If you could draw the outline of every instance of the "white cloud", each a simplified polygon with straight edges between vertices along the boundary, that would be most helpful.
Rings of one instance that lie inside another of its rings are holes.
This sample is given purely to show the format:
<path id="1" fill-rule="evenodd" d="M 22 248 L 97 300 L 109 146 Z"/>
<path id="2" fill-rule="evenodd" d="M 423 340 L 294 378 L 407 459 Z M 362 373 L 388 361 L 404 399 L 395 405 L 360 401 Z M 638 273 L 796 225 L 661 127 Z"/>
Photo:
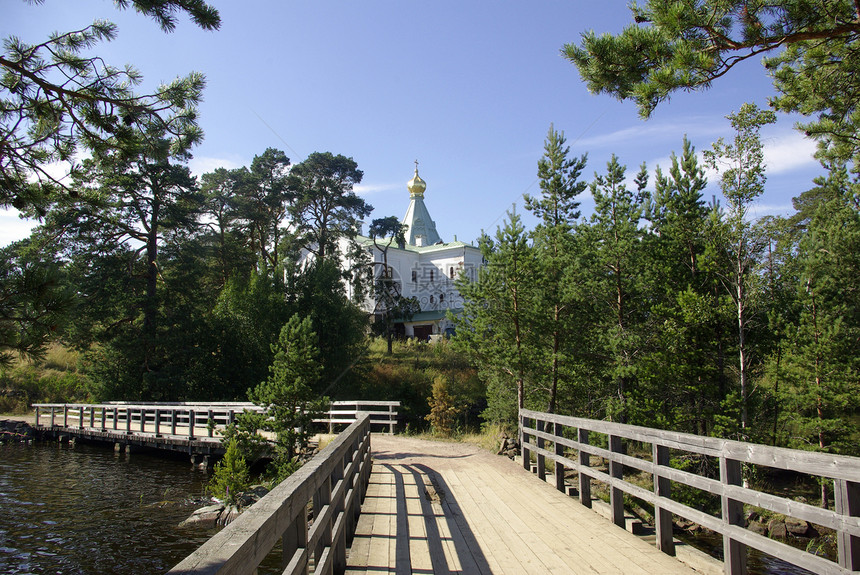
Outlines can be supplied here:
<path id="1" fill-rule="evenodd" d="M 763 138 L 765 159 L 768 173 L 773 174 L 783 173 L 797 169 L 817 166 L 818 162 L 814 157 L 817 148 L 815 142 L 796 131 L 787 131 L 767 138 Z"/>
<path id="2" fill-rule="evenodd" d="M 13 209 L 0 209 L 0 246 L 4 247 L 12 243 L 29 237 L 31 230 L 40 222 L 33 220 L 21 219 L 17 210 Z"/>
<path id="3" fill-rule="evenodd" d="M 195 157 L 189 161 L 188 166 L 194 176 L 200 176 L 205 173 L 212 172 L 219 168 L 223 168 L 228 170 L 240 168 L 246 164 L 236 156 L 229 158 Z"/>
<path id="4" fill-rule="evenodd" d="M 400 189 L 404 187 L 402 181 L 397 183 L 364 184 L 358 184 L 353 187 L 355 193 L 360 196 L 367 196 L 372 194 Z"/>
<path id="5" fill-rule="evenodd" d="M 719 121 L 708 117 L 689 117 L 671 123 L 659 122 L 643 122 L 632 127 L 605 134 L 580 139 L 575 143 L 568 138 L 568 142 L 572 147 L 577 147 L 585 149 L 611 147 L 621 145 L 628 147 L 631 142 L 637 142 L 644 148 L 648 148 L 652 141 L 663 141 L 669 139 L 676 140 L 679 150 L 682 138 L 686 134 L 689 139 L 709 138 L 714 139 L 720 135 L 724 129 Z"/>

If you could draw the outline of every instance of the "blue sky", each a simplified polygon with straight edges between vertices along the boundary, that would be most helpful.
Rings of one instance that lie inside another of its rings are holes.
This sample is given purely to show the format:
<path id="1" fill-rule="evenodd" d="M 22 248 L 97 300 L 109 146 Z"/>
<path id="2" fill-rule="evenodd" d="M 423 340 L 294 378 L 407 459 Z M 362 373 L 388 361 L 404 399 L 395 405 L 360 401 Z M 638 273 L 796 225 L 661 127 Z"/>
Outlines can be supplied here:
<path id="1" fill-rule="evenodd" d="M 631 21 L 626 1 L 469 2 L 444 0 L 422 2 L 367 0 L 363 2 L 285 1 L 212 2 L 221 12 L 222 28 L 214 32 L 201 31 L 183 16 L 174 34 L 164 34 L 155 23 L 131 11 L 118 11 L 108 0 L 47 0 L 38 6 L 19 0 L 2 0 L 4 16 L 0 28 L 2 38 L 15 34 L 28 44 L 42 42 L 50 32 L 82 28 L 101 18 L 116 22 L 119 38 L 95 49 L 111 65 L 133 64 L 145 77 L 139 92 L 193 71 L 204 72 L 208 81 L 199 121 L 206 134 L 190 165 L 195 174 L 246 165 L 268 147 L 280 148 L 296 163 L 316 150 L 354 157 L 365 176 L 357 191 L 376 209 L 371 217 L 403 216 L 409 203 L 406 187 L 418 159 L 421 177 L 427 182 L 426 203 L 444 240 L 473 241 L 483 230 L 494 231 L 514 203 L 522 214 L 523 193 L 539 194 L 536 171 L 550 123 L 564 131 L 573 154 L 588 153 L 586 180 L 603 171 L 612 152 L 619 156 L 631 179 L 642 162 L 667 167 L 671 151 L 679 151 L 685 133 L 700 153 L 719 137 L 733 136 L 726 116 L 750 100 L 764 107 L 774 90 L 760 62 L 746 62 L 707 91 L 676 95 L 647 121 L 640 120 L 633 104 L 589 94 L 575 67 L 560 55 L 560 49 L 586 31 L 618 32 Z M 821 168 L 812 157 L 815 146 L 792 129 L 797 118 L 780 115 L 777 124 L 763 131 L 769 165 L 768 188 L 755 207 L 755 215 L 791 213 L 791 198 L 808 189 Z M 0 211 L 0 246 L 27 234 L 27 223 Z M 706 197 L 720 192 L 712 183 Z M 583 209 L 587 214 L 591 202 L 584 196 Z"/>

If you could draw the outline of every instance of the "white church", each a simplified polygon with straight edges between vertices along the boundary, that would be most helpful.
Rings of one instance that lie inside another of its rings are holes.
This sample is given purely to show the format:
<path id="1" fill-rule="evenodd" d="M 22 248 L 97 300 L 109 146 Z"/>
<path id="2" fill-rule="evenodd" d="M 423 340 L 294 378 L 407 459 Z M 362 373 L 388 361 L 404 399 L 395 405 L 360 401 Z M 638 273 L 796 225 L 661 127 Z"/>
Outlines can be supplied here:
<path id="1" fill-rule="evenodd" d="M 427 184 L 418 176 L 417 161 L 414 176 L 407 184 L 410 196 L 410 204 L 401 223 L 406 226 L 405 243 L 401 245 L 391 244 L 387 251 L 387 264 L 394 280 L 399 283 L 400 292 L 403 297 L 416 297 L 421 309 L 408 321 L 396 324 L 396 330 L 399 335 L 426 340 L 431 336 L 449 334 L 453 331 L 453 324 L 447 317 L 447 311 L 457 312 L 462 309 L 463 301 L 453 282 L 461 273 L 473 281 L 477 279 L 478 269 L 484 264 L 481 252 L 477 247 L 458 241 L 443 242 L 423 200 Z M 383 262 L 383 254 L 369 237 L 357 236 L 358 243 L 367 249 L 375 264 Z M 374 312 L 375 301 L 368 299 L 363 306 L 370 313 Z M 380 270 L 383 265 L 373 265 Z"/>

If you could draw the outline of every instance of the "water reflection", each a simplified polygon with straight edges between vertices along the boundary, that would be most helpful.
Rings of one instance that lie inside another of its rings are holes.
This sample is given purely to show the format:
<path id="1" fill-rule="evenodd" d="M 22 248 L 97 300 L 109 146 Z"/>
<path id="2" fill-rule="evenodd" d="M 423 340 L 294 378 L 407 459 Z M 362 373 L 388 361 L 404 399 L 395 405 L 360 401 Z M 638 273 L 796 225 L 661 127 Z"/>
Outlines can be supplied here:
<path id="1" fill-rule="evenodd" d="M 54 444 L 22 445 L 0 445 L 0 573 L 17 574 L 42 573 L 118 573 L 165 572 L 213 534 L 199 529 L 181 529 L 176 526 L 196 508 L 191 499 L 202 495 L 207 475 L 193 470 L 187 461 L 162 459 L 143 454 L 115 455 L 111 449 L 80 445 L 73 448 Z"/>

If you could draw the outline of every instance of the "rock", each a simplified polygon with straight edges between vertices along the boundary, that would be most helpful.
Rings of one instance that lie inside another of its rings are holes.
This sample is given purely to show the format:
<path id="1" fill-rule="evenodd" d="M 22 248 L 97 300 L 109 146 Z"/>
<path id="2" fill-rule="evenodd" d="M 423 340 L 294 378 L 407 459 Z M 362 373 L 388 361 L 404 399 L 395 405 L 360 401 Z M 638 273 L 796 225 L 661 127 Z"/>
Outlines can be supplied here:
<path id="1" fill-rule="evenodd" d="M 785 523 L 786 531 L 793 536 L 802 537 L 807 537 L 810 527 L 806 521 L 792 518 L 786 518 Z"/>
<path id="2" fill-rule="evenodd" d="M 749 524 L 751 523 L 760 521 L 761 517 L 762 516 L 758 513 L 754 511 L 750 511 L 747 516 L 747 523 Z"/>
<path id="3" fill-rule="evenodd" d="M 26 443 L 35 439 L 36 434 L 36 430 L 26 422 L 15 420 L 0 420 L 0 443 L 6 443 L 17 442 Z"/>
<path id="4" fill-rule="evenodd" d="M 231 505 L 222 509 L 222 511 L 216 521 L 218 525 L 226 526 L 238 517 L 242 513 L 235 505 Z"/>
<path id="5" fill-rule="evenodd" d="M 788 533 L 785 522 L 781 520 L 774 519 L 769 522 L 768 527 L 768 533 L 771 538 L 786 538 Z"/>
<path id="6" fill-rule="evenodd" d="M 754 533 L 765 536 L 768 534 L 768 526 L 761 522 L 757 521 L 751 521 L 748 526 L 748 529 Z"/>
<path id="7" fill-rule="evenodd" d="M 213 527 L 217 524 L 222 511 L 226 508 L 221 504 L 207 506 L 194 511 L 190 517 L 180 523 L 180 527 L 190 526 L 209 527 Z"/>
<path id="8" fill-rule="evenodd" d="M 268 494 L 270 490 L 262 485 L 255 485 L 250 488 L 249 491 L 254 494 L 257 499 L 258 500 Z"/>

